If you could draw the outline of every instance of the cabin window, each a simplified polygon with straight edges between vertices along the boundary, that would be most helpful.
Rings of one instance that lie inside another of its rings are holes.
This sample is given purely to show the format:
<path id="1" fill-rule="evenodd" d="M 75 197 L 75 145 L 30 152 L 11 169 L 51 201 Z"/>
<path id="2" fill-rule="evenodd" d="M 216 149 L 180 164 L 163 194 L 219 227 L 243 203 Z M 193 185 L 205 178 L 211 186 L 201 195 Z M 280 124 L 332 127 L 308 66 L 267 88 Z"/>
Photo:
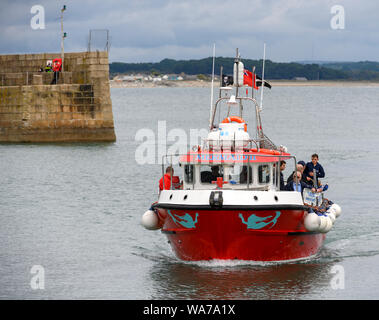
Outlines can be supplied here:
<path id="1" fill-rule="evenodd" d="M 234 165 L 233 167 L 229 167 L 229 179 L 228 179 L 231 184 L 247 184 L 248 178 L 248 170 L 248 166 L 244 165 Z M 249 177 L 249 183 L 251 184 L 253 180 L 253 178 L 252 167 L 249 167 L 250 168 Z"/>
<path id="2" fill-rule="evenodd" d="M 184 179 L 187 184 L 192 184 L 194 180 L 194 166 L 192 165 L 185 165 L 184 168 Z"/>
<path id="3" fill-rule="evenodd" d="M 201 183 L 206 184 L 212 184 L 212 181 L 217 181 L 217 177 L 223 177 L 223 167 L 218 165 L 211 166 L 209 165 L 202 165 L 200 168 L 200 175 Z"/>
<path id="4" fill-rule="evenodd" d="M 259 165 L 258 168 L 258 182 L 261 184 L 266 184 L 270 182 L 270 170 L 269 165 Z"/>

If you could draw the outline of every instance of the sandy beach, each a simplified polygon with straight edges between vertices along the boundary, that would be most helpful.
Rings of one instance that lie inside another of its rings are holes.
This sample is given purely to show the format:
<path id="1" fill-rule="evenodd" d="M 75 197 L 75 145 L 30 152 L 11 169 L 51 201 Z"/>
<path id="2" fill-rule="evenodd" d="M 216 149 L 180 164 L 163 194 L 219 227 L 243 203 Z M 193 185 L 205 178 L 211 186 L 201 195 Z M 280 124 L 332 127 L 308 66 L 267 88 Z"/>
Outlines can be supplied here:
<path id="1" fill-rule="evenodd" d="M 110 86 L 113 88 L 144 88 L 167 87 L 211 87 L 211 82 L 209 81 L 192 80 L 190 81 L 185 80 L 179 81 L 139 81 L 133 82 L 110 80 Z M 307 81 L 285 80 L 270 80 L 270 84 L 274 86 L 304 86 L 341 87 L 355 87 L 359 86 L 370 87 L 379 87 L 379 82 L 361 81 L 322 81 L 324 80 L 316 81 Z M 215 87 L 218 87 L 218 81 L 215 81 Z"/>

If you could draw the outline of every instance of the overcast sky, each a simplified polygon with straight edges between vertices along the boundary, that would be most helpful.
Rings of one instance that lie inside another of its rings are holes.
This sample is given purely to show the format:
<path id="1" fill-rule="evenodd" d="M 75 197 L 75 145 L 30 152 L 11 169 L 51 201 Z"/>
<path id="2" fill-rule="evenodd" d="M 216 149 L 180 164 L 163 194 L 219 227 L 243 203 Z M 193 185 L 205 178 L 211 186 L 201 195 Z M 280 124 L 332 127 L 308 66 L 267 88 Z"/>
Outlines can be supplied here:
<path id="1" fill-rule="evenodd" d="M 211 56 L 213 44 L 216 43 L 216 56 L 234 56 L 236 47 L 239 48 L 242 58 L 258 59 L 262 57 L 263 43 L 267 43 L 267 58 L 280 62 L 307 60 L 345 61 L 379 60 L 379 1 L 373 0 L 238 0 L 231 1 L 219 0 L 100 0 L 73 0 L 69 1 L 53 0 L 0 0 L 0 54 L 40 52 L 60 52 L 60 10 L 64 3 L 68 7 L 64 14 L 64 30 L 69 35 L 65 40 L 65 52 L 82 51 L 87 49 L 89 29 L 108 29 L 111 36 L 110 61 L 135 62 L 156 62 L 165 58 L 180 59 L 197 59 Z M 45 11 L 45 29 L 32 30 L 31 20 L 36 14 L 31 13 L 32 5 L 42 5 Z M 345 13 L 345 29 L 334 29 L 330 26 L 334 15 L 330 12 L 333 5 L 342 5 Z M 97 46 L 106 46 L 103 39 Z"/>

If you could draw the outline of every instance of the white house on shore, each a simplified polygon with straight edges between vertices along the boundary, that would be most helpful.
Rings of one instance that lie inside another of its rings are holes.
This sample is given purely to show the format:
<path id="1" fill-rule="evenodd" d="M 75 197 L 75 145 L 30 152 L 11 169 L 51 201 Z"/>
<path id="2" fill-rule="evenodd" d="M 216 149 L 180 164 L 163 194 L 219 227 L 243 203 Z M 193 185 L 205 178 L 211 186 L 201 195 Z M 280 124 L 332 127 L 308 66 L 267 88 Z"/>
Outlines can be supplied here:
<path id="1" fill-rule="evenodd" d="M 131 74 L 129 75 L 119 75 L 114 77 L 113 79 L 117 82 L 128 82 L 145 81 L 149 82 L 172 81 L 180 81 L 184 80 L 183 76 L 175 74 L 166 74 L 162 76 L 143 75 L 141 74 L 133 75 L 135 74 Z"/>

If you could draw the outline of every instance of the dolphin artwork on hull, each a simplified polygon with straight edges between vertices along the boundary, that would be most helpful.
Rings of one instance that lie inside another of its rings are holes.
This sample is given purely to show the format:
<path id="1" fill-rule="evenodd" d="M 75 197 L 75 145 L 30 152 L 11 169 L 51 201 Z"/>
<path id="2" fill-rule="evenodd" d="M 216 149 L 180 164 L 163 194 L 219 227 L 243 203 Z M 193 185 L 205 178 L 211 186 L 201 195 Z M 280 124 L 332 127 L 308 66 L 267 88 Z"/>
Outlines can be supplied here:
<path id="1" fill-rule="evenodd" d="M 192 229 L 190 228 L 196 228 L 196 226 L 195 226 L 198 221 L 198 213 L 196 213 L 195 218 L 195 220 L 192 218 L 190 214 L 186 213 L 182 216 L 177 215 L 179 214 L 174 214 L 170 211 L 172 210 L 167 210 L 168 213 L 177 226 L 178 224 L 186 228 Z"/>
<path id="2" fill-rule="evenodd" d="M 251 214 L 246 221 L 243 216 L 240 212 L 239 216 L 241 219 L 242 223 L 246 224 L 247 225 L 247 229 L 254 229 L 256 230 L 261 229 L 271 224 L 270 229 L 276 224 L 278 219 L 281 214 L 281 212 L 280 211 L 276 211 L 275 217 L 271 216 L 261 217 L 254 215 L 256 214 Z"/>

